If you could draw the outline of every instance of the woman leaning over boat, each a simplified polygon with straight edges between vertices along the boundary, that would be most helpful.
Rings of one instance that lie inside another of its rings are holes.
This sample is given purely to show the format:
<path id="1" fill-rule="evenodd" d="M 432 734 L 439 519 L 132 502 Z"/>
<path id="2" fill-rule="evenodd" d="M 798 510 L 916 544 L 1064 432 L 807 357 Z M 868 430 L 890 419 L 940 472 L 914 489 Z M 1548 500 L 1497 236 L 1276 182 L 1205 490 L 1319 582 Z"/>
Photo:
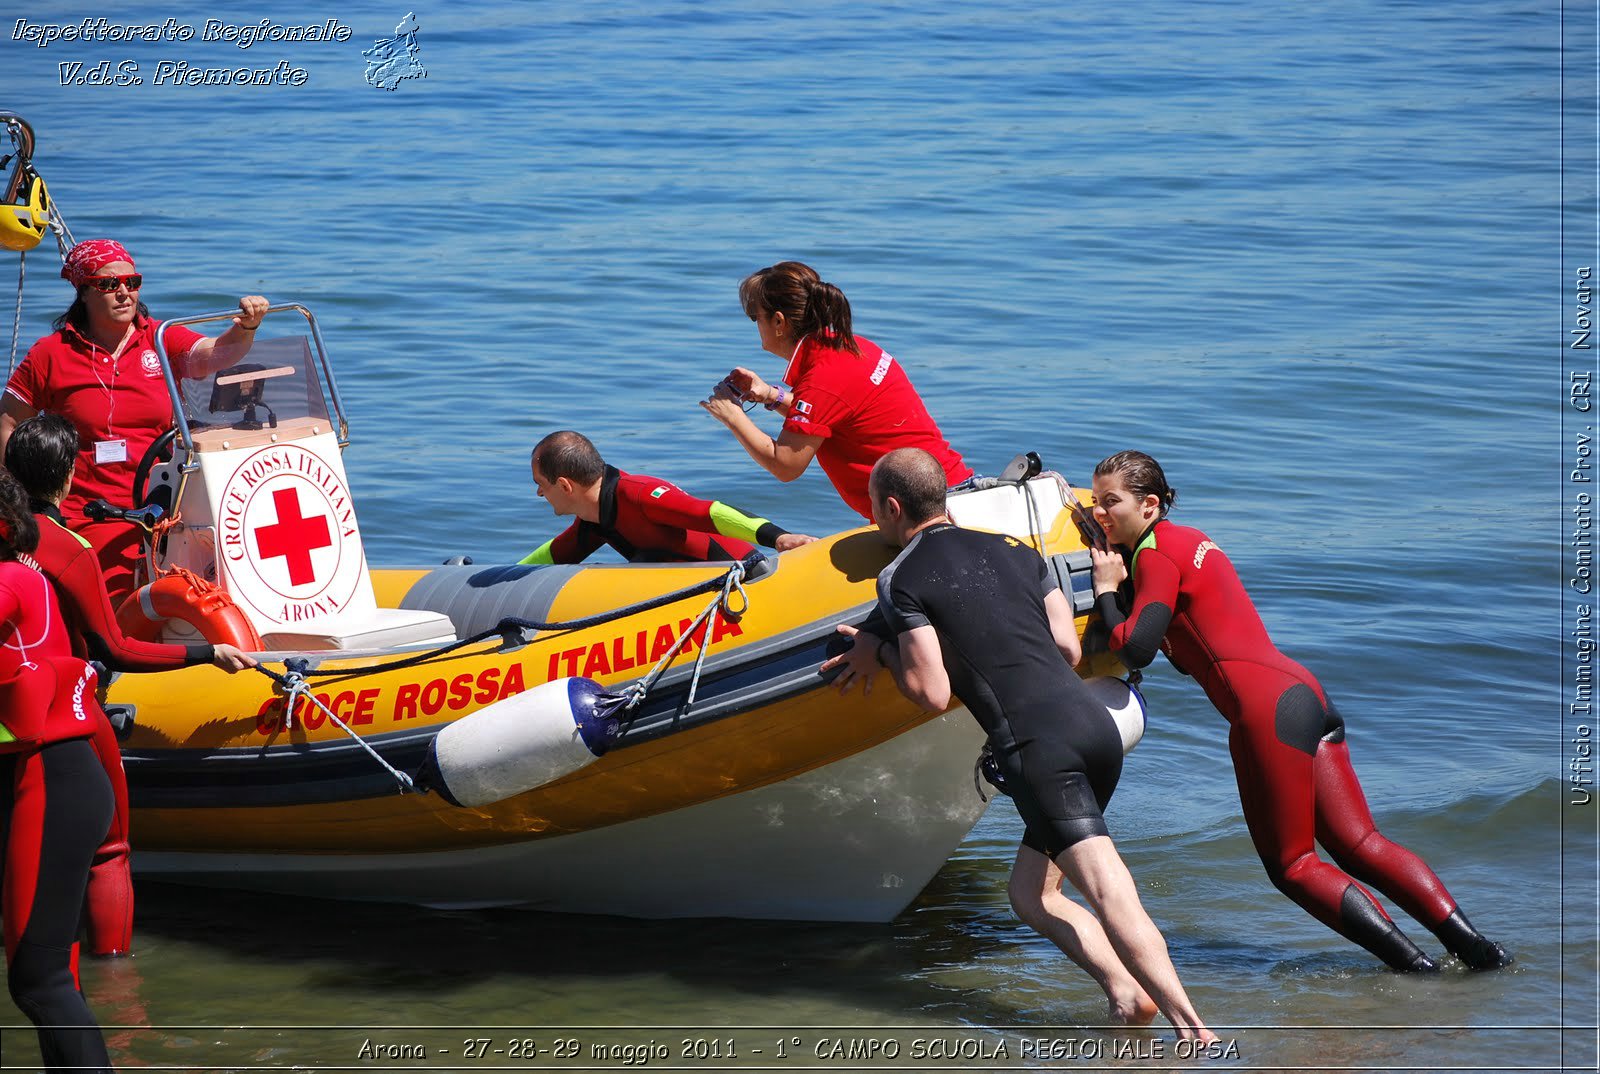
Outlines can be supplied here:
<path id="1" fill-rule="evenodd" d="M 256 660 L 227 644 L 172 645 L 127 638 L 120 630 L 93 550 L 84 539 L 66 528 L 59 506 L 70 492 L 79 440 L 72 423 L 61 415 L 42 413 L 20 423 L 5 446 L 4 464 L 23 486 L 39 530 L 39 542 L 30 559 L 51 582 L 63 611 L 74 653 L 78 658 L 94 658 L 115 672 L 153 672 L 210 662 L 230 673 L 255 665 Z M 127 954 L 132 944 L 133 896 L 129 858 L 129 814 L 126 784 L 117 742 L 109 723 L 99 722 L 92 742 L 112 784 L 115 806 L 113 822 L 95 856 L 88 883 L 86 922 L 90 950 L 97 955 Z"/>
<path id="2" fill-rule="evenodd" d="M 1095 603 L 1111 632 L 1110 645 L 1130 668 L 1144 667 L 1162 650 L 1176 669 L 1194 677 L 1229 724 L 1229 746 L 1244 814 L 1251 837 L 1273 884 L 1322 923 L 1401 971 L 1432 971 L 1438 967 L 1399 928 L 1358 880 L 1377 888 L 1430 930 L 1470 969 L 1492 969 L 1512 962 L 1504 949 L 1475 931 L 1435 873 L 1415 854 L 1379 834 L 1349 758 L 1344 721 L 1314 676 L 1275 648 L 1226 554 L 1200 530 L 1173 524 L 1165 518 L 1176 497 L 1157 461 L 1142 452 L 1124 451 L 1102 460 L 1094 471 L 1095 516 L 1114 549 L 1092 551 Z M 1119 605 L 1118 588 L 1131 575 L 1134 589 L 1131 610 Z M 1317 857 L 1315 841 L 1325 846 L 1338 867 Z"/>
<path id="3" fill-rule="evenodd" d="M 22 488 L 10 474 L 0 470 L 0 853 L 4 854 L 0 898 L 9 993 L 17 1006 L 38 1028 L 40 1047 L 47 1070 L 110 1070 L 105 1043 L 77 983 L 72 957 L 91 861 L 112 819 L 113 801 L 110 783 L 89 739 L 106 719 L 95 700 L 93 668 L 74 656 L 50 582 L 18 559 L 35 548 L 39 534 Z"/>
<path id="4" fill-rule="evenodd" d="M 869 521 L 873 518 L 867 480 L 876 461 L 896 448 L 921 448 L 938 460 L 951 487 L 970 480 L 972 471 L 946 441 L 899 363 L 872 341 L 853 334 L 850 304 L 842 292 L 801 262 L 785 261 L 757 271 L 740 284 L 740 297 L 746 315 L 757 325 L 763 350 L 789 362 L 780 386 L 771 385 L 750 369 L 736 367 L 701 405 L 730 429 L 740 444 L 756 462 L 783 482 L 793 481 L 815 457 L 845 502 Z M 761 431 L 745 414 L 740 402 L 761 402 L 785 419 L 776 439 Z"/>

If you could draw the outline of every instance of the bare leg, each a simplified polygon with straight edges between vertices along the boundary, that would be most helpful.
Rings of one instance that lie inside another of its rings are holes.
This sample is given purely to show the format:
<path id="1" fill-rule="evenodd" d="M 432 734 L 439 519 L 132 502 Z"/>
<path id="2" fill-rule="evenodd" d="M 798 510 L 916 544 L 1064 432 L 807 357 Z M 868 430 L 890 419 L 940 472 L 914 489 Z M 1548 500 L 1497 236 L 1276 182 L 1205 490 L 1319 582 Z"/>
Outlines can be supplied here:
<path id="1" fill-rule="evenodd" d="M 1046 938 L 1086 972 L 1104 989 L 1109 1001 L 1109 1019 L 1114 1022 L 1136 1025 L 1147 1025 L 1159 1011 L 1155 1003 L 1119 959 L 1097 917 L 1062 893 L 1063 874 L 1057 865 L 1040 852 L 1025 845 L 1019 846 L 1008 886 L 1010 902 L 1019 919 Z"/>
<path id="2" fill-rule="evenodd" d="M 1202 1022 L 1188 999 L 1169 956 L 1164 939 L 1143 908 L 1131 876 L 1109 837 L 1095 836 L 1076 843 L 1060 854 L 1056 860 L 1064 874 L 1084 896 L 1104 927 L 1105 933 L 1120 959 L 1176 1029 L 1180 1038 L 1196 1038 L 1207 1042 L 1219 1039 Z"/>

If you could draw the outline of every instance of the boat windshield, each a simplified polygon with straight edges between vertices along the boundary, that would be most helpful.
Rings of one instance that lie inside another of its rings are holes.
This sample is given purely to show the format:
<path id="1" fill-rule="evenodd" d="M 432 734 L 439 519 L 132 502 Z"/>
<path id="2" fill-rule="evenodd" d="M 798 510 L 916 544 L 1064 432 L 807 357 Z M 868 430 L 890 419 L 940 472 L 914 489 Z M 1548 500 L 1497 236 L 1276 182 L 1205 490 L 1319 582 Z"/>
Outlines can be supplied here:
<path id="1" fill-rule="evenodd" d="M 243 430 L 278 428 L 279 423 L 305 419 L 328 420 L 328 407 L 313 357 L 313 341 L 304 333 L 306 319 L 291 315 L 270 315 L 264 320 L 251 347 L 238 360 L 203 378 L 178 380 L 184 415 L 191 429 L 224 428 Z"/>

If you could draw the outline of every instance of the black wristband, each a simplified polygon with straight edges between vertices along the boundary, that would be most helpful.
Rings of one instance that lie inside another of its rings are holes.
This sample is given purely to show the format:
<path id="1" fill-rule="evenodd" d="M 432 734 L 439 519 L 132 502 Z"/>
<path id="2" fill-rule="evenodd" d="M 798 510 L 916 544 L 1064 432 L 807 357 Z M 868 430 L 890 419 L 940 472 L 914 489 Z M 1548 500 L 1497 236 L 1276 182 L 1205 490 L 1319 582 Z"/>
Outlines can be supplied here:
<path id="1" fill-rule="evenodd" d="M 206 643 L 202 644 L 193 644 L 185 645 L 186 653 L 186 665 L 190 666 L 213 663 L 215 656 L 215 650 L 213 644 Z"/>
<path id="2" fill-rule="evenodd" d="M 240 324 L 235 326 L 243 331 L 250 332 L 254 332 L 260 327 L 259 324 L 255 326 L 247 326 Z"/>
<path id="3" fill-rule="evenodd" d="M 1127 616 L 1120 605 L 1115 591 L 1106 591 L 1095 597 L 1095 608 L 1100 614 L 1104 623 L 1108 629 L 1113 629 L 1126 621 Z"/>
<path id="4" fill-rule="evenodd" d="M 888 661 L 884 658 L 883 653 L 884 647 L 892 644 L 891 639 L 885 639 L 880 641 L 875 651 L 875 656 L 879 664 L 885 668 L 889 667 Z"/>
<path id="5" fill-rule="evenodd" d="M 763 547 L 775 548 L 777 539 L 782 536 L 786 535 L 790 532 L 769 521 L 763 520 L 756 532 L 756 542 Z"/>

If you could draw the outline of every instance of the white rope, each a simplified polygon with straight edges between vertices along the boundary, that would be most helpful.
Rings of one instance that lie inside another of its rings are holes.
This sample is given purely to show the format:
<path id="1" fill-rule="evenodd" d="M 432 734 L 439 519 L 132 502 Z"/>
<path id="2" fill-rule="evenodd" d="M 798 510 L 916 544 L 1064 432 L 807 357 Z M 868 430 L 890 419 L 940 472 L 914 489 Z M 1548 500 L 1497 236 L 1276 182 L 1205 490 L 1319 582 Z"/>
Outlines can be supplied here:
<path id="1" fill-rule="evenodd" d="M 76 243 L 67 225 L 54 200 L 52 198 L 48 211 L 51 226 L 55 234 L 59 254 L 64 264 L 71 249 Z"/>
<path id="2" fill-rule="evenodd" d="M 19 272 L 17 288 L 16 305 L 14 317 L 7 376 L 8 381 L 15 367 L 19 340 L 20 323 L 22 318 L 24 283 L 25 277 L 25 251 L 19 253 Z"/>
<path id="3" fill-rule="evenodd" d="M 325 704 L 310 691 L 310 684 L 296 672 L 286 671 L 279 682 L 286 698 L 284 724 L 286 730 L 293 730 L 293 713 L 298 700 L 303 697 L 324 712 L 330 721 L 355 741 L 375 760 L 396 779 L 403 793 L 415 793 L 416 787 L 410 776 L 394 768 L 368 743 L 342 720 Z"/>
<path id="4" fill-rule="evenodd" d="M 1018 486 L 1024 497 L 1029 520 L 1030 528 L 1036 550 L 1043 556 L 1046 552 L 1042 523 L 1038 509 L 1028 482 L 1024 481 Z"/>
<path id="5" fill-rule="evenodd" d="M 646 675 L 628 687 L 621 696 L 625 701 L 623 711 L 630 711 L 641 703 L 657 680 L 700 627 L 705 624 L 704 640 L 697 656 L 685 705 L 685 710 L 694 703 L 706 653 L 712 643 L 717 612 L 721 609 L 728 612 L 728 599 L 736 590 L 743 605 L 735 615 L 742 615 L 749 605 L 748 596 L 742 584 L 744 573 L 743 564 L 735 563 L 728 571 L 722 590 L 679 636 L 672 646 Z"/>
<path id="6" fill-rule="evenodd" d="M 735 563 L 729 568 L 720 592 L 677 638 L 673 645 L 647 674 L 615 698 L 623 702 L 622 711 L 631 710 L 643 701 L 650 689 L 687 643 L 701 627 L 705 628 L 704 638 L 697 656 L 684 710 L 694 704 L 707 649 L 711 646 L 719 612 L 736 619 L 749 608 L 749 599 L 743 585 L 744 571 L 743 564 Z M 281 676 L 262 665 L 258 669 L 273 679 L 285 698 L 284 725 L 286 730 L 293 730 L 293 712 L 302 698 L 319 708 L 335 726 L 357 742 L 374 760 L 394 777 L 404 793 L 416 792 L 416 786 L 411 777 L 393 767 L 365 740 L 311 692 L 311 685 L 301 673 L 287 668 Z M 742 604 L 736 612 L 731 606 L 731 598 L 736 592 Z"/>
<path id="7" fill-rule="evenodd" d="M 8 364 L 7 381 L 16 365 L 23 308 L 26 251 L 19 252 L 19 271 L 16 302 Z M 48 211 L 51 229 L 63 264 L 74 242 L 71 233 L 53 200 L 51 200 Z"/>
<path id="8" fill-rule="evenodd" d="M 1054 471 L 1046 471 L 1044 475 L 1055 479 L 1061 491 L 1065 504 L 1069 507 L 1085 538 L 1091 545 L 1104 549 L 1108 548 L 1103 530 L 1094 519 L 1091 510 L 1083 505 L 1076 495 L 1077 491 L 1063 475 Z"/>

